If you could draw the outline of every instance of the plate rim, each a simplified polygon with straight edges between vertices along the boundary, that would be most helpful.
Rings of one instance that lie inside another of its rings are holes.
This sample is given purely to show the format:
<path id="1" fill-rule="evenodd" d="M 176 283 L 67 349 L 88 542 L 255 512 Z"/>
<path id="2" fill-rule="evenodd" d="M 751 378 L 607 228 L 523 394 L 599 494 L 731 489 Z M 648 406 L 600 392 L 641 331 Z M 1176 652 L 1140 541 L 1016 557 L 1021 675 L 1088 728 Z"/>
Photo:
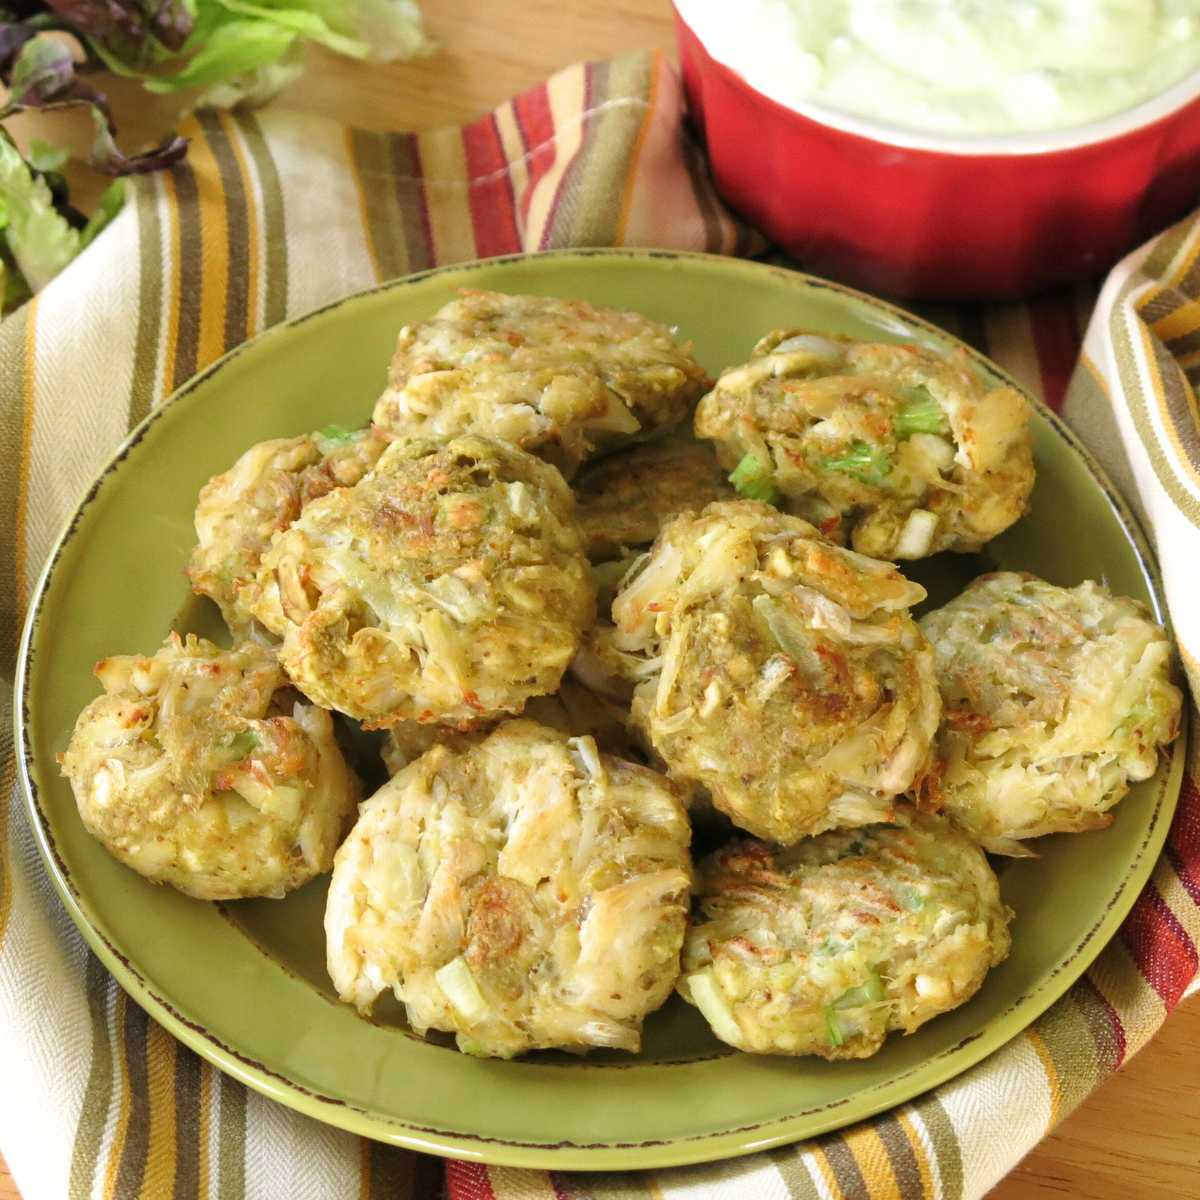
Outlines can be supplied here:
<path id="1" fill-rule="evenodd" d="M 32 592 L 19 645 L 15 682 L 14 728 L 18 779 L 35 842 L 53 886 L 78 930 L 124 990 L 170 1033 L 222 1071 L 269 1098 L 324 1123 L 419 1152 L 495 1165 L 541 1169 L 640 1169 L 687 1165 L 735 1157 L 817 1136 L 914 1100 L 965 1072 L 1023 1033 L 1082 976 L 1123 922 L 1151 874 L 1165 840 L 1180 791 L 1186 748 L 1186 728 L 1182 730 L 1164 767 L 1154 809 L 1134 858 L 1098 919 L 1040 984 L 1017 998 L 987 1024 L 940 1053 L 855 1095 L 852 1115 L 811 1128 L 813 1115 L 851 1105 L 849 1101 L 829 1103 L 751 1125 L 646 1142 L 542 1143 L 424 1127 L 324 1095 L 249 1058 L 179 1012 L 104 933 L 62 859 L 40 807 L 32 745 L 30 694 L 36 674 L 35 636 L 56 569 L 85 512 L 126 457 L 168 411 L 244 353 L 349 303 L 418 284 L 433 277 L 531 261 L 692 261 L 718 269 L 781 278 L 791 286 L 832 292 L 966 351 L 975 363 L 1022 394 L 1077 456 L 1102 492 L 1128 537 L 1146 577 L 1156 617 L 1170 629 L 1157 559 L 1133 512 L 1095 457 L 1057 413 L 988 357 L 925 318 L 857 289 L 776 264 L 689 251 L 596 247 L 513 254 L 435 267 L 367 287 L 266 329 L 225 353 L 177 388 L 131 430 L 97 473 L 56 536 Z M 932 1073 L 921 1092 L 904 1095 L 903 1081 L 917 1071 Z M 1000 1032 L 1018 1007 L 1029 1013 L 1018 1029 Z"/>

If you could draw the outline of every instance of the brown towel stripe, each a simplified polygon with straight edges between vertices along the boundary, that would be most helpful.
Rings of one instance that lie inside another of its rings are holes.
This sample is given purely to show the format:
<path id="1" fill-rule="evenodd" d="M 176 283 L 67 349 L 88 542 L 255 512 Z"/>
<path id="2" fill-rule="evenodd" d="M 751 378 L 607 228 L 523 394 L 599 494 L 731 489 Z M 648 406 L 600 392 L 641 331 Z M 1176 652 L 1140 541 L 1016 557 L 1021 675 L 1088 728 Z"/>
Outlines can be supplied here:
<path id="1" fill-rule="evenodd" d="M 860 1131 L 856 1129 L 822 1139 L 819 1143 L 819 1153 L 823 1154 L 831 1169 L 838 1189 L 842 1196 L 856 1200 L 870 1198 L 863 1167 L 853 1144 L 861 1139 Z"/>
<path id="2" fill-rule="evenodd" d="M 767 1156 L 782 1180 L 791 1200 L 823 1200 L 820 1190 L 812 1179 L 804 1159 L 793 1153 L 789 1148 L 785 1147 L 780 1150 L 768 1150 Z"/>
<path id="3" fill-rule="evenodd" d="M 90 953 L 87 957 L 86 978 L 86 994 L 91 1026 L 91 1055 L 88 1077 L 73 1147 L 69 1181 L 70 1200 L 92 1197 L 103 1136 L 110 1109 L 113 1086 L 113 1061 L 110 1043 L 109 998 L 112 980 L 95 955 Z"/>
<path id="4" fill-rule="evenodd" d="M 919 1132 L 913 1111 L 909 1105 L 905 1105 L 894 1111 L 896 1122 L 905 1137 L 913 1155 L 920 1181 L 920 1190 L 915 1193 L 923 1197 L 932 1197 L 938 1194 L 934 1184 L 934 1169 L 925 1141 Z"/>
<path id="5" fill-rule="evenodd" d="M 219 1097 L 218 1112 L 218 1200 L 243 1200 L 245 1193 L 245 1151 L 247 1134 L 246 1115 L 246 1088 L 221 1072 L 217 1077 L 216 1091 Z"/>
<path id="6" fill-rule="evenodd" d="M 134 184 L 134 202 L 137 207 L 139 274 L 138 320 L 129 408 L 128 424 L 131 429 L 146 416 L 160 397 L 159 386 L 160 345 L 163 310 L 162 295 L 165 272 L 163 258 L 160 184 L 155 176 L 137 178 Z"/>
<path id="7" fill-rule="evenodd" d="M 200 333 L 198 306 L 201 294 L 203 245 L 201 225 L 202 219 L 198 206 L 198 189 L 193 165 L 185 164 L 171 172 L 168 189 L 175 285 L 168 303 L 169 323 L 167 373 L 168 389 L 173 392 L 198 370 Z"/>
<path id="8" fill-rule="evenodd" d="M 201 1095 L 201 1060 L 180 1043 L 174 1043 L 174 1175 L 171 1194 L 175 1200 L 198 1200 L 201 1195 L 201 1162 L 207 1131 L 207 1123 L 202 1120 Z"/>
<path id="9" fill-rule="evenodd" d="M 133 1001 L 122 992 L 118 997 L 116 1016 L 119 1058 L 123 1066 L 121 1078 L 121 1105 L 116 1137 L 110 1155 L 110 1169 L 105 1192 L 105 1200 L 124 1199 L 138 1195 L 144 1174 L 146 1153 L 149 1137 L 149 1125 L 147 1084 L 147 1016 Z"/>
<path id="10" fill-rule="evenodd" d="M 433 265 L 435 261 L 426 190 L 422 168 L 418 135 L 412 134 L 387 135 L 387 145 L 390 152 L 391 185 L 402 234 L 405 259 L 399 274 L 423 270 Z"/>
<path id="11" fill-rule="evenodd" d="M 959 1140 L 944 1106 L 936 1093 L 930 1093 L 915 1103 L 911 1109 L 912 1115 L 924 1126 L 934 1150 L 940 1187 L 936 1194 L 943 1200 L 963 1200 L 963 1168 Z"/>
<path id="12" fill-rule="evenodd" d="M 234 118 L 250 156 L 259 190 L 263 229 L 263 273 L 260 285 L 262 293 L 262 316 L 260 328 L 267 328 L 281 321 L 287 314 L 289 297 L 288 256 L 284 207 L 279 172 L 258 120 L 253 114 L 238 114 Z"/>
<path id="13" fill-rule="evenodd" d="M 399 206 L 392 188 L 380 186 L 381 181 L 388 177 L 386 135 L 348 128 L 345 134 L 349 161 L 353 173 L 360 202 L 360 216 L 377 280 L 382 281 L 404 273 L 407 259 L 403 246 Z"/>
<path id="14" fill-rule="evenodd" d="M 886 1113 L 875 1119 L 872 1128 L 879 1139 L 887 1156 L 887 1165 L 891 1180 L 895 1185 L 895 1194 L 900 1197 L 922 1195 L 923 1184 L 921 1172 L 913 1145 L 895 1114 Z"/>
<path id="15" fill-rule="evenodd" d="M 258 201 L 248 148 L 239 125 L 229 112 L 221 112 L 220 117 L 222 129 L 237 172 L 237 182 L 245 208 L 245 243 L 244 268 L 246 301 L 245 326 L 241 331 L 227 331 L 227 340 L 230 347 L 257 333 L 261 327 L 262 296 L 261 235 L 261 206 Z"/>

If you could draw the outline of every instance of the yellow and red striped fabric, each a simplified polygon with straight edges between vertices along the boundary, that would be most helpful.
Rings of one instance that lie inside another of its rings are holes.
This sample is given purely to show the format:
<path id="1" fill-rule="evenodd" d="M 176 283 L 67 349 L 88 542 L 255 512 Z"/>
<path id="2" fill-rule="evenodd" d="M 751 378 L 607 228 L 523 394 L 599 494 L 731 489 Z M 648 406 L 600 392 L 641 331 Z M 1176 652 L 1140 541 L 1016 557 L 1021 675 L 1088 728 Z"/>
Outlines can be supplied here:
<path id="1" fill-rule="evenodd" d="M 0 328 L 0 663 L 9 679 L 31 584 L 61 524 L 126 431 L 196 371 L 258 330 L 386 278 L 432 265 L 518 250 L 585 245 L 670 246 L 745 255 L 763 244 L 720 206 L 698 150 L 683 133 L 679 80 L 660 57 L 640 55 L 572 67 L 465 128 L 384 136 L 276 110 L 255 115 L 202 114 L 191 122 L 188 162 L 138 185 L 134 202 L 65 273 Z M 0 1146 L 26 1198 L 392 1197 L 467 1200 L 584 1200 L 979 1196 L 1149 1036 L 1196 981 L 1200 915 L 1200 764 L 1195 749 L 1168 847 L 1132 916 L 1084 979 L 1031 1029 L 972 1071 L 912 1104 L 816 1142 L 718 1165 L 635 1175 L 562 1175 L 441 1162 L 362 1140 L 292 1113 L 216 1072 L 150 1022 L 87 951 L 45 879 L 15 789 L 9 711 L 0 725 L 5 776 L 0 809 Z M 1099 299 L 1085 290 L 1018 305 L 940 309 L 928 315 L 983 349 L 1063 412 L 1104 459 L 1156 539 L 1193 688 L 1200 682 L 1200 610 L 1183 602 L 1200 547 L 1200 429 L 1191 381 L 1200 375 L 1200 218 L 1123 264 Z M 1084 366 L 1074 370 L 1086 328 Z"/>

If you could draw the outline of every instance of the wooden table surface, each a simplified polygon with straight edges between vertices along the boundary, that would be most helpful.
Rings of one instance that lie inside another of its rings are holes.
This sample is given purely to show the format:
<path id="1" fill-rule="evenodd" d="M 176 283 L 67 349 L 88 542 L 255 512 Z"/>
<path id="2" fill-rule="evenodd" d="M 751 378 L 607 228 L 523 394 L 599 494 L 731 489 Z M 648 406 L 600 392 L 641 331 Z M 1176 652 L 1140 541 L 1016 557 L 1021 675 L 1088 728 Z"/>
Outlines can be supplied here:
<path id="1" fill-rule="evenodd" d="M 374 129 L 420 128 L 467 120 L 571 61 L 609 56 L 637 47 L 673 48 L 668 0 L 424 0 L 429 26 L 443 46 L 438 56 L 416 63 L 363 67 L 319 51 L 311 52 L 305 75 L 274 102 L 298 109 L 318 111 Z M 1175 1014 L 1155 1041 L 1060 1126 L 992 1194 L 994 1200 L 1184 1200 L 1200 1197 L 1200 1049 L 1200 1005 L 1197 1001 Z M 111 88 L 125 146 L 136 146 L 168 128 L 175 111 L 174 102 L 151 98 L 119 80 Z M 17 1190 L 0 1159 L 0 1200 L 18 1200 Z M 86 203 L 98 187 L 85 177 L 75 193 Z M 69 121 L 59 131 L 69 136 Z"/>

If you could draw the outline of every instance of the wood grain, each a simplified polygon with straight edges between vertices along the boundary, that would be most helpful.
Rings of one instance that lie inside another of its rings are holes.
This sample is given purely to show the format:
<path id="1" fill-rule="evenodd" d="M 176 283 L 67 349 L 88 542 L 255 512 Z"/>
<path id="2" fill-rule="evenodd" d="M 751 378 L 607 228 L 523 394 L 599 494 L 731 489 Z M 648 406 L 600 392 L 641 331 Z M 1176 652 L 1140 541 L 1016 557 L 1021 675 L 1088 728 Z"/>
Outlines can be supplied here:
<path id="1" fill-rule="evenodd" d="M 312 51 L 305 74 L 274 102 L 376 129 L 424 128 L 467 120 L 575 59 L 607 57 L 637 47 L 672 48 L 672 24 L 666 0 L 488 0 L 425 0 L 429 27 L 444 47 L 437 56 L 418 63 L 364 66 Z M 1183 1200 L 1200 1196 L 1200 1089 L 1195 1083 L 1200 1057 L 1200 1003 L 1191 1003 L 1171 1018 L 1158 1038 L 1059 1127 L 991 1195 L 996 1200 Z M 122 81 L 113 81 L 111 88 L 125 146 L 148 144 L 167 129 L 182 103 L 150 97 Z M 79 201 L 86 206 L 104 183 L 81 170 L 74 173 Z M 18 1193 L 0 1159 L 0 1200 L 18 1200 Z M 86 146 L 86 130 L 67 121 L 56 129 Z"/>

